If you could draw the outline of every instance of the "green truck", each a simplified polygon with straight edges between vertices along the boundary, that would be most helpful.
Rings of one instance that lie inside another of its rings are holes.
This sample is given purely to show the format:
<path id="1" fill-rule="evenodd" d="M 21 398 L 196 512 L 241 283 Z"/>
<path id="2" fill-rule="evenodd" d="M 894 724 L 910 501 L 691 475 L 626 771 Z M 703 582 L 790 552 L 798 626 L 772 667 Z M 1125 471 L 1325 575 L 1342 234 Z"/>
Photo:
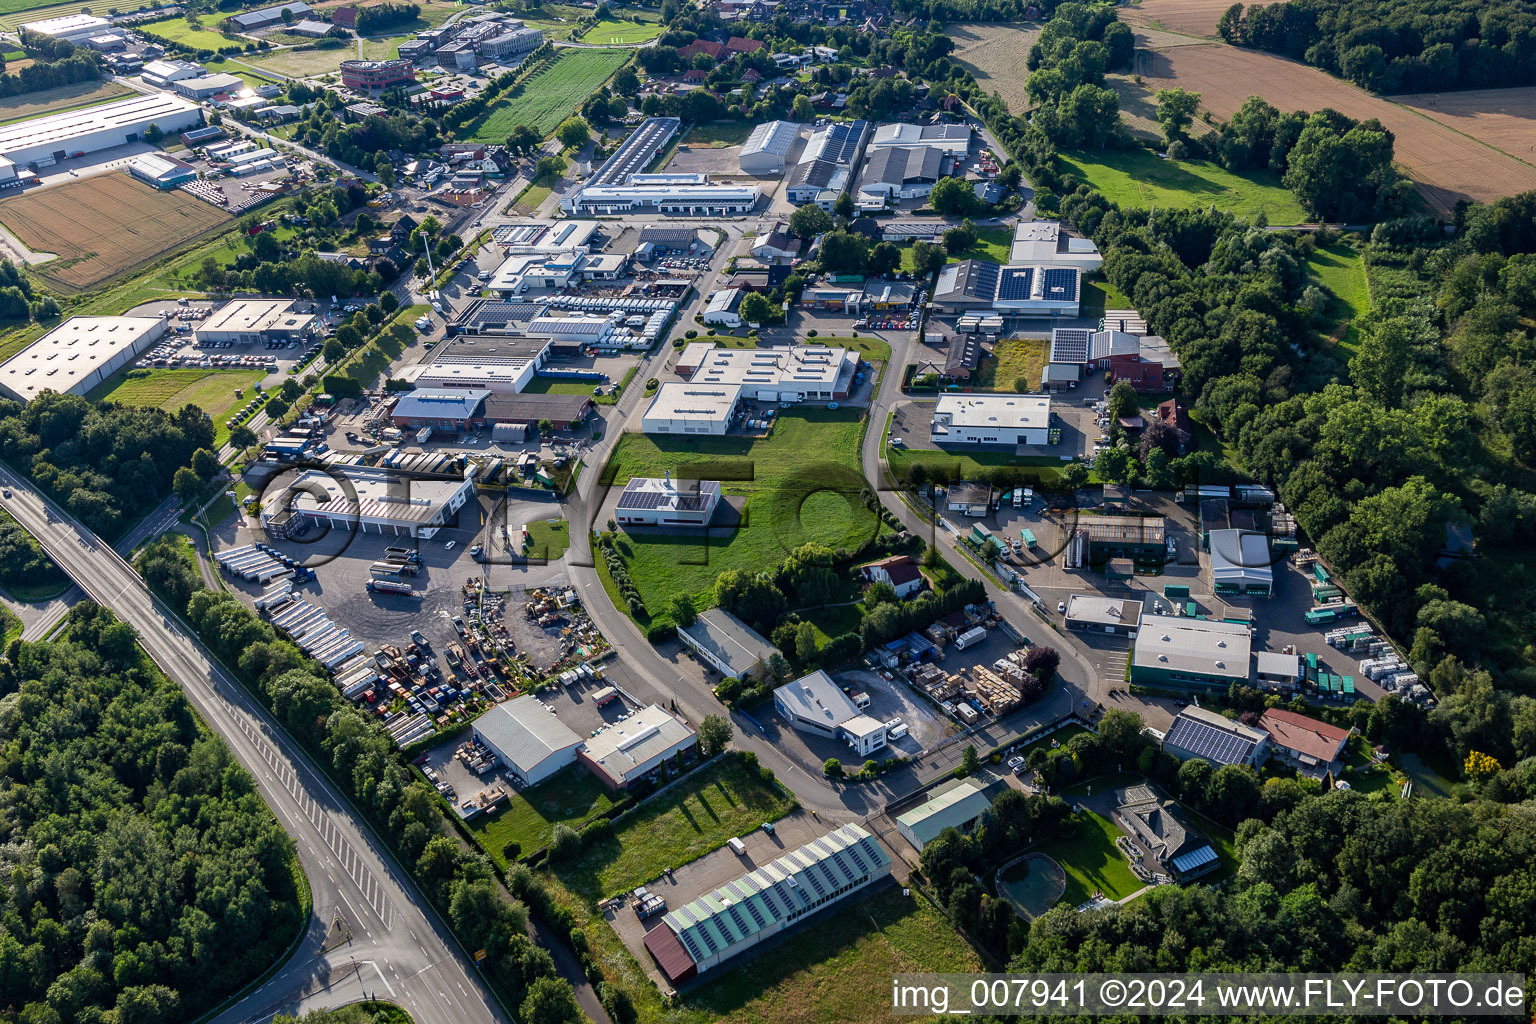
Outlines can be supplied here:
<path id="1" fill-rule="evenodd" d="M 1026 528 L 1021 530 L 1021 541 L 1028 550 L 1033 550 L 1037 548 L 1038 542 L 1032 531 Z"/>

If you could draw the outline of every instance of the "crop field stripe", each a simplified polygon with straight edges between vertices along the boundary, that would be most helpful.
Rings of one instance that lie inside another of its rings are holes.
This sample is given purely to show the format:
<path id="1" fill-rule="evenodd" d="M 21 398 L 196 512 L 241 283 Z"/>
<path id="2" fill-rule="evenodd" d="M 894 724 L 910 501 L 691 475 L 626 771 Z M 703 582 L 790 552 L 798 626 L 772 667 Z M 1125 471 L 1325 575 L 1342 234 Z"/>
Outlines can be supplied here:
<path id="1" fill-rule="evenodd" d="M 556 59 L 523 84 L 518 95 L 497 102 L 462 136 L 480 141 L 502 142 L 518 124 L 529 124 L 548 136 L 622 66 L 631 58 L 631 51 L 603 49 L 566 49 L 560 51 Z"/>

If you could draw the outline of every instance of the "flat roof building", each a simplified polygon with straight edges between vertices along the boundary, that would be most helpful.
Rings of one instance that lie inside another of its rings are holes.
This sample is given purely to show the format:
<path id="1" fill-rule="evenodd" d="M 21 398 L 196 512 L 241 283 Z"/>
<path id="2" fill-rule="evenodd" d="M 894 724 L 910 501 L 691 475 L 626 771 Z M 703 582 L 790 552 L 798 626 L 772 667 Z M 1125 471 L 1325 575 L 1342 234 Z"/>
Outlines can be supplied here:
<path id="1" fill-rule="evenodd" d="M 1134 635 L 1140 624 L 1143 606 L 1141 600 L 1102 597 L 1078 594 L 1074 594 L 1068 597 L 1065 621 L 1067 628 L 1080 631 L 1122 635 Z"/>
<path id="2" fill-rule="evenodd" d="M 1233 680 L 1244 684 L 1250 677 L 1251 639 L 1249 625 L 1178 616 L 1144 615 L 1133 650 L 1131 664 L 1131 681 L 1138 684 L 1186 688 L 1225 689 Z"/>
<path id="3" fill-rule="evenodd" d="M 701 383 L 666 382 L 661 385 L 642 418 L 642 432 L 649 434 L 690 434 L 723 435 L 729 430 L 737 414 L 743 395 L 743 387 L 739 384 L 714 385 Z"/>
<path id="4" fill-rule="evenodd" d="M 0 127 L 0 183 L 15 177 L 15 166 L 34 164 L 43 168 L 66 158 L 143 140 L 143 132 L 152 124 L 168 135 L 199 125 L 202 116 L 200 108 L 181 98 L 159 94 L 138 97 L 20 121 Z"/>
<path id="5" fill-rule="evenodd" d="M 1087 274 L 1102 267 L 1103 258 L 1091 240 L 1072 236 L 1063 231 L 1059 221 L 1022 221 L 1016 225 L 1010 253 L 1010 263 L 1061 266 L 1075 266 Z"/>
<path id="6" fill-rule="evenodd" d="M 862 713 L 854 701 L 843 692 L 825 671 L 819 669 L 774 690 L 775 708 L 798 730 L 827 738 L 846 741 L 859 756 L 866 756 L 887 745 L 887 736 L 884 724 Z"/>
<path id="7" fill-rule="evenodd" d="M 777 120 L 757 125 L 747 139 L 740 151 L 739 164 L 743 173 L 758 175 L 776 175 L 783 172 L 788 154 L 799 137 L 801 126 L 792 122 Z"/>
<path id="8" fill-rule="evenodd" d="M 236 94 L 245 88 L 245 82 L 236 76 L 224 73 L 218 73 L 178 80 L 171 84 L 172 90 L 191 100 L 200 101 L 222 94 Z"/>
<path id="9" fill-rule="evenodd" d="M 619 722 L 611 724 L 586 740 L 577 751 L 577 757 L 590 771 L 611 788 L 622 789 L 656 770 L 662 763 L 697 745 L 697 734 L 691 727 L 658 705 L 652 704 Z"/>
<path id="10" fill-rule="evenodd" d="M 196 179 L 197 172 L 191 165 L 162 153 L 153 153 L 139 156 L 130 161 L 127 168 L 129 174 L 161 190 L 171 189 L 184 182 Z"/>
<path id="11" fill-rule="evenodd" d="M 1160 516 L 1101 515 L 1079 514 L 1073 524 L 1075 534 L 1082 536 L 1088 545 L 1084 561 L 1097 565 L 1114 558 L 1130 558 L 1142 562 L 1162 564 L 1167 561 L 1166 548 L 1166 520 Z"/>
<path id="12" fill-rule="evenodd" d="M 926 801 L 896 817 L 897 829 L 919 853 L 948 827 L 968 832 L 991 807 L 992 801 L 986 794 L 987 786 L 982 780 L 973 777 L 948 781 L 931 791 Z"/>
<path id="13" fill-rule="evenodd" d="M 285 537 L 316 528 L 429 538 L 476 494 L 473 463 L 461 478 L 417 478 L 382 467 L 336 466 L 327 471 L 305 470 L 261 504 L 261 521 L 270 534 Z"/>
<path id="14" fill-rule="evenodd" d="M 1081 272 L 1078 268 L 1011 264 L 1003 266 L 985 261 L 967 260 L 941 268 L 934 294 L 934 305 L 944 312 L 962 314 L 991 311 L 1000 315 L 1020 317 L 1075 317 L 1079 313 Z"/>
<path id="15" fill-rule="evenodd" d="M 1050 398 L 1045 396 L 1013 394 L 944 394 L 938 399 L 932 421 L 931 440 L 940 445 L 1015 445 L 1044 446 L 1048 444 L 1052 419 Z"/>
<path id="16" fill-rule="evenodd" d="M 871 149 L 900 148 L 929 148 L 943 154 L 963 158 L 969 149 L 972 131 L 968 126 L 955 124 L 920 125 L 907 123 L 882 124 L 874 131 L 874 136 L 869 145 Z"/>
<path id="17" fill-rule="evenodd" d="M 644 173 L 649 165 L 666 149 L 681 128 L 681 119 L 676 117 L 648 117 L 635 130 L 588 180 L 588 186 L 607 186 L 627 183 L 632 175 Z"/>
<path id="18" fill-rule="evenodd" d="M 795 345 L 785 348 L 740 349 L 719 347 L 704 341 L 701 348 L 691 349 L 690 361 L 697 361 L 688 385 L 741 386 L 745 398 L 761 402 L 786 402 L 843 400 L 851 393 L 860 357 L 855 350 L 815 345 Z"/>
<path id="19" fill-rule="evenodd" d="M 719 481 L 689 480 L 673 480 L 669 475 L 664 478 L 634 477 L 626 484 L 616 506 L 615 519 L 622 526 L 669 526 L 704 527 L 709 525 L 721 498 L 721 487 Z"/>
<path id="20" fill-rule="evenodd" d="M 694 216 L 720 216 L 748 213 L 755 208 L 763 192 L 758 185 L 729 185 L 709 183 L 632 182 L 627 184 L 605 185 L 588 185 L 561 199 L 561 207 L 566 213 L 595 216 L 606 216 L 643 211 Z"/>
<path id="21" fill-rule="evenodd" d="M 111 30 L 112 24 L 108 20 L 88 14 L 81 13 L 26 23 L 19 25 L 19 31 L 47 37 L 55 40 L 82 43 L 91 37 L 101 35 Z"/>
<path id="22" fill-rule="evenodd" d="M 68 319 L 0 365 L 0 390 L 22 402 L 29 402 L 46 390 L 66 394 L 84 395 L 135 358 L 166 333 L 169 323 L 164 317 L 76 316 Z"/>
<path id="23" fill-rule="evenodd" d="M 225 304 L 200 323 L 195 332 L 199 344 L 222 343 L 249 344 L 269 342 L 304 340 L 313 332 L 316 322 L 315 315 L 293 311 L 294 299 L 273 300 L 235 300 Z"/>
<path id="24" fill-rule="evenodd" d="M 712 667 L 726 677 L 744 678 L 761 674 L 768 660 L 777 650 L 732 613 L 717 607 L 700 612 L 693 625 L 678 628 L 678 638 Z"/>
<path id="25" fill-rule="evenodd" d="M 1216 768 L 1228 765 L 1245 765 L 1256 768 L 1268 755 L 1269 736 L 1265 731 L 1228 719 L 1217 713 L 1198 706 L 1187 706 L 1179 711 L 1162 742 L 1162 749 L 1181 760 L 1204 759 Z"/>
<path id="26" fill-rule="evenodd" d="M 491 708 L 472 723 L 473 737 L 492 751 L 524 785 L 535 786 L 575 761 L 583 740 L 533 695 L 522 695 Z"/>
<path id="27" fill-rule="evenodd" d="M 662 923 L 645 934 L 644 944 L 673 985 L 688 981 L 767 940 L 825 908 L 842 902 L 890 875 L 890 859 L 870 833 L 855 825 L 845 825 L 663 916 Z"/>

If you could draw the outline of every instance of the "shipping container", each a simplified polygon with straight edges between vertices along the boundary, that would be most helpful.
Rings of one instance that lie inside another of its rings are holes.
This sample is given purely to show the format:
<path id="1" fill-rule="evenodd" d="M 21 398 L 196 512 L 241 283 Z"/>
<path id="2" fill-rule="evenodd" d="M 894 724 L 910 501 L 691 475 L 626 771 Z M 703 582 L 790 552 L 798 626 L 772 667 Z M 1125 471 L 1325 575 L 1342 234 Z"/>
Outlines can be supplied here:
<path id="1" fill-rule="evenodd" d="M 1166 584 L 1164 587 L 1164 596 L 1168 598 L 1182 598 L 1187 599 L 1190 595 L 1190 588 L 1188 585 Z"/>

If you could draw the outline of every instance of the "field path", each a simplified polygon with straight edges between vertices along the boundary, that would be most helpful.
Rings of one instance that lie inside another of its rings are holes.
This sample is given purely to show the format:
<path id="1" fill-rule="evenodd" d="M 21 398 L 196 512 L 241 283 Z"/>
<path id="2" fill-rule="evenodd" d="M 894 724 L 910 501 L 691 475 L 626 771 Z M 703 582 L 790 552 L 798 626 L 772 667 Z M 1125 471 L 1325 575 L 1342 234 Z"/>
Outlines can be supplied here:
<path id="1" fill-rule="evenodd" d="M 1460 199 L 1484 202 L 1536 188 L 1536 167 L 1454 129 L 1425 113 L 1373 95 L 1317 69 L 1270 54 L 1213 43 L 1137 52 L 1137 69 L 1149 91 L 1175 86 L 1201 93 L 1203 106 L 1221 119 L 1229 118 L 1249 95 L 1259 95 L 1284 111 L 1313 111 L 1328 107 L 1356 119 L 1375 118 L 1395 135 L 1395 159 L 1414 180 L 1432 209 L 1449 214 Z"/>
<path id="2" fill-rule="evenodd" d="M 1527 164 L 1536 164 L 1536 85 L 1509 88 L 1400 95 L 1390 97 L 1391 101 Z"/>

